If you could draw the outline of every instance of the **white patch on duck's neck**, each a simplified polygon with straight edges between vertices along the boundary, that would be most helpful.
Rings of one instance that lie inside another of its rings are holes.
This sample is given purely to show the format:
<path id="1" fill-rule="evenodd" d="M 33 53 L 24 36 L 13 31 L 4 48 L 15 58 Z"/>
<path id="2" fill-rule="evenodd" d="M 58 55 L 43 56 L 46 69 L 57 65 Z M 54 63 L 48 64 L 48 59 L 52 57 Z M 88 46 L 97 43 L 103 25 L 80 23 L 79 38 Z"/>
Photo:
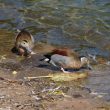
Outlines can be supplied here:
<path id="1" fill-rule="evenodd" d="M 47 58 L 45 58 L 44 61 L 48 62 L 50 60 Z"/>
<path id="2" fill-rule="evenodd" d="M 82 64 L 86 64 L 88 61 L 89 60 L 85 57 L 81 57 L 81 59 L 80 59 Z"/>
<path id="3" fill-rule="evenodd" d="M 88 58 L 84 57 L 82 57 L 81 60 L 82 65 L 85 65 L 86 64 L 89 70 L 90 68 L 92 70 L 93 69 L 92 66 L 91 66 L 89 61 Z"/>

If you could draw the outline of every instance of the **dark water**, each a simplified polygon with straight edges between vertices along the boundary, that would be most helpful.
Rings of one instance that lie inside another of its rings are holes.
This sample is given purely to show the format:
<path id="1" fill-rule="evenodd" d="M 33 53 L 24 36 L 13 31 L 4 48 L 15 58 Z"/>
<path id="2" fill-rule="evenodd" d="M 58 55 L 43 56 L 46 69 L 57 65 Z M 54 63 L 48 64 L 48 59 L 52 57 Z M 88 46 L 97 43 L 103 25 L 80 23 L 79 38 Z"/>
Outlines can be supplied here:
<path id="1" fill-rule="evenodd" d="M 16 29 L 20 29 L 25 28 L 30 31 L 33 35 L 37 43 L 38 42 L 45 42 L 54 45 L 65 46 L 69 47 L 78 51 L 83 55 L 88 52 L 88 53 L 97 55 L 109 58 L 110 54 L 110 0 L 0 0 L 0 55 L 5 55 L 10 54 L 10 49 L 12 48 L 15 36 L 16 30 Z M 106 91 L 110 92 L 110 85 L 109 87 L 110 79 L 110 75 L 108 75 L 109 77 L 106 88 Z M 100 81 L 104 78 L 102 76 L 98 81 L 100 86 Z M 93 79 L 91 83 L 91 78 L 89 84 L 90 82 L 90 88 L 91 86 L 93 81 Z M 96 90 L 101 90 L 102 86 Z"/>
<path id="2" fill-rule="evenodd" d="M 104 49 L 110 50 L 110 1 L 108 0 L 68 0 L 70 1 L 64 0 L 54 0 L 56 1 L 50 0 L 0 0 L 0 45 L 1 46 L 0 50 L 4 53 L 3 50 L 7 50 L 7 48 L 9 49 L 12 45 L 13 40 L 15 36 L 16 29 L 20 29 L 25 28 L 29 30 L 34 36 L 36 40 L 36 41 L 47 42 L 51 44 L 58 45 L 65 45 L 70 47 L 73 48 L 73 47 L 87 49 L 90 47 L 95 47 L 94 50 L 96 54 L 100 54 L 103 55 L 103 52 L 99 53 L 96 48 L 100 49 Z M 109 54 L 105 53 L 107 54 L 103 56 L 107 56 Z"/>

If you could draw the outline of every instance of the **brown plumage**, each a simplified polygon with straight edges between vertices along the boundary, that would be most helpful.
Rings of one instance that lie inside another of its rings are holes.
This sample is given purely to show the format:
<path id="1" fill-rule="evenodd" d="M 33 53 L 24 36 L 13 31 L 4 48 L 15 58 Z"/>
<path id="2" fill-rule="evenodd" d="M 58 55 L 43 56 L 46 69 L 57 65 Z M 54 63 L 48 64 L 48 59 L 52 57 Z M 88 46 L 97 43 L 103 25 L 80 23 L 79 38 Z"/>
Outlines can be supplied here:
<path id="1" fill-rule="evenodd" d="M 74 51 L 70 50 L 72 49 L 64 48 L 59 48 L 61 49 L 57 48 L 59 49 L 54 49 L 50 52 L 44 55 L 44 56 L 48 58 L 49 57 L 50 57 L 55 54 L 62 55 L 62 56 L 66 56 L 74 58 L 75 60 L 79 60 L 79 54 Z"/>
<path id="2" fill-rule="evenodd" d="M 50 53 L 54 54 L 58 54 L 64 56 L 68 56 L 68 54 L 69 54 L 67 50 L 63 49 L 55 49 Z"/>
<path id="3" fill-rule="evenodd" d="M 27 31 L 23 29 L 23 30 L 20 31 L 17 35 L 15 41 L 15 45 L 13 49 L 12 48 L 12 52 L 17 53 L 17 54 L 27 56 L 32 53 L 32 49 L 34 46 L 34 39 L 32 35 Z"/>
<path id="4" fill-rule="evenodd" d="M 22 30 L 17 34 L 15 43 L 15 47 L 18 48 L 19 47 L 19 43 L 23 41 L 28 42 L 30 48 L 33 48 L 34 46 L 34 39 L 32 35 L 27 31 L 23 29 L 24 30 Z"/>
<path id="5" fill-rule="evenodd" d="M 84 57 L 85 56 L 81 57 L 76 53 L 77 52 L 72 51 L 69 49 L 54 49 L 53 51 L 45 55 L 43 55 L 47 58 L 43 60 L 46 61 L 49 63 L 50 63 L 55 66 L 60 67 L 63 72 L 65 72 L 63 68 L 68 68 L 79 69 L 85 65 L 86 65 L 90 68 L 89 62 L 88 58 Z"/>

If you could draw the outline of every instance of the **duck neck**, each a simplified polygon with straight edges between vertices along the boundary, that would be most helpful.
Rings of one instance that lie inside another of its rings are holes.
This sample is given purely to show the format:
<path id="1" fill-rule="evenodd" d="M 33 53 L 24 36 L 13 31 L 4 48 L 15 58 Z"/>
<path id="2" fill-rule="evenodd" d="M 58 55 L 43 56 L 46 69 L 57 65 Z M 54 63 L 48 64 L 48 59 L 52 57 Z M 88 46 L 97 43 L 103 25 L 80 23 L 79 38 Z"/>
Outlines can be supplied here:
<path id="1" fill-rule="evenodd" d="M 81 63 L 81 66 L 86 65 L 90 62 L 86 59 L 82 58 L 80 59 Z"/>

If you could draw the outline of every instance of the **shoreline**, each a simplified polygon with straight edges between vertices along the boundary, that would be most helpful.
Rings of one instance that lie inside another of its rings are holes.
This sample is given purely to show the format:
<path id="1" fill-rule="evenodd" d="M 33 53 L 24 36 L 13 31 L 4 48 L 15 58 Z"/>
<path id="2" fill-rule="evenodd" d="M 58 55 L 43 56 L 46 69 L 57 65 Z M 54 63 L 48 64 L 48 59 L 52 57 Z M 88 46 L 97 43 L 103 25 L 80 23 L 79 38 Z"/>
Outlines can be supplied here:
<path id="1" fill-rule="evenodd" d="M 83 88 L 81 88 L 81 85 L 85 86 L 85 82 L 87 81 L 89 77 L 91 77 L 91 72 L 87 79 L 84 79 L 76 81 L 63 82 L 59 83 L 59 82 L 52 81 L 49 79 L 43 78 L 35 79 L 28 81 L 23 80 L 24 77 L 29 76 L 42 76 L 47 75 L 51 73 L 54 74 L 58 72 L 59 71 L 54 68 L 53 68 L 49 65 L 43 63 L 44 66 L 38 66 L 42 64 L 42 62 L 39 62 L 39 58 L 41 58 L 43 54 L 38 54 L 34 56 L 33 56 L 27 60 L 28 59 L 24 59 L 17 62 L 16 61 L 15 59 L 7 59 L 9 58 L 4 59 L 2 63 L 0 65 L 0 100 L 0 109 L 5 110 L 20 110 L 18 109 L 27 110 L 33 110 L 37 109 L 42 110 L 62 110 L 60 109 L 67 110 L 109 110 L 110 108 L 110 103 L 103 99 L 103 97 L 99 97 L 94 95 L 91 95 L 87 89 Z"/>

